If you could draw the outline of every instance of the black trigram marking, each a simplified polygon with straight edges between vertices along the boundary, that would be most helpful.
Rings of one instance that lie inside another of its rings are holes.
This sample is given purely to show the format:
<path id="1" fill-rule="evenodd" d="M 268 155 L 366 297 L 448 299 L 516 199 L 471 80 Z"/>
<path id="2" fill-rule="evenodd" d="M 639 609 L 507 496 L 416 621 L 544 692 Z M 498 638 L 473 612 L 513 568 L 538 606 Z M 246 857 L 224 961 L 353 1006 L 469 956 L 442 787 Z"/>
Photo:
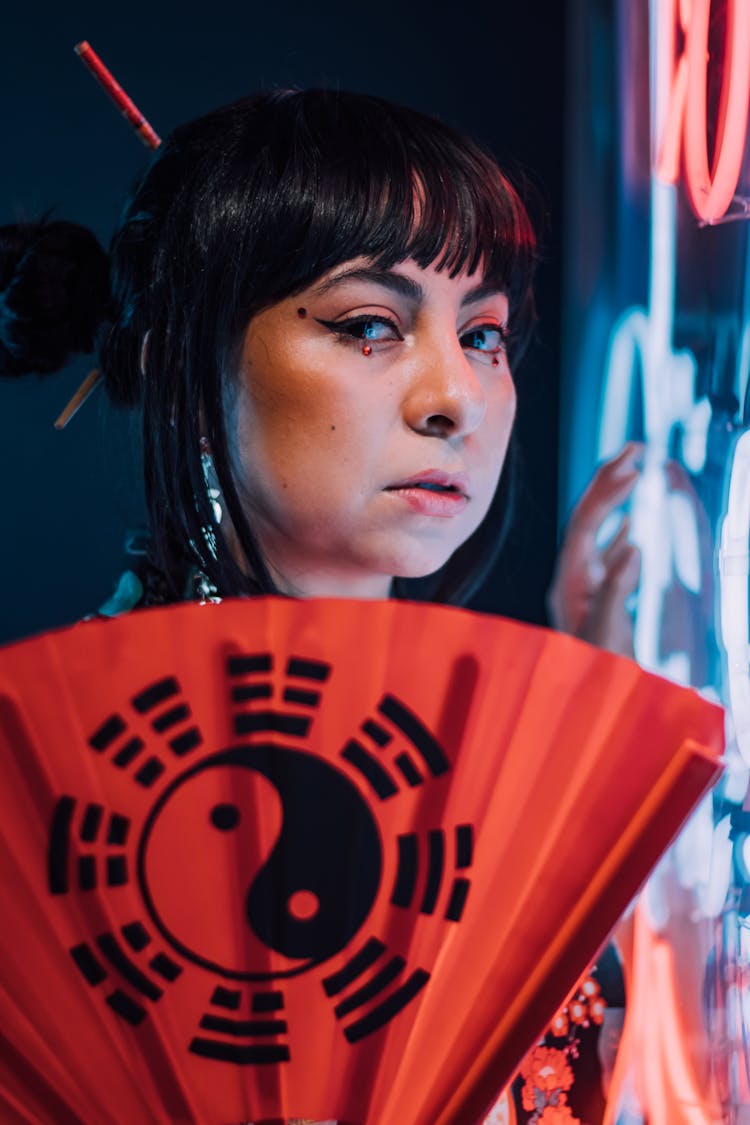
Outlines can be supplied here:
<path id="1" fill-rule="evenodd" d="M 101 823 L 103 814 L 103 806 L 97 804 L 91 803 L 86 806 L 79 833 L 79 837 L 82 842 L 89 843 L 95 841 L 97 837 Z"/>
<path id="2" fill-rule="evenodd" d="M 251 994 L 251 1009 L 254 1014 L 279 1011 L 284 1009 L 284 997 L 282 991 L 264 989 Z M 223 986 L 217 986 L 213 991 L 210 1002 L 212 1006 L 232 1011 L 238 1011 L 240 1007 L 242 996 L 241 990 L 229 989 Z"/>
<path id="3" fill-rule="evenodd" d="M 390 901 L 392 905 L 407 908 L 411 906 L 416 886 L 419 867 L 419 845 L 418 836 L 414 833 L 408 833 L 397 836 L 398 858 L 398 864 L 395 882 Z"/>
<path id="4" fill-rule="evenodd" d="M 473 829 L 471 825 L 458 825 L 455 830 L 455 865 L 457 870 L 467 869 L 471 867 L 473 860 Z M 445 914 L 445 918 L 451 921 L 459 921 L 464 909 L 470 886 L 470 882 L 468 878 L 457 876 L 454 879 L 449 901 Z"/>
<path id="5" fill-rule="evenodd" d="M 405 736 L 421 761 L 416 762 L 414 754 L 402 749 L 396 754 L 393 749 L 394 733 L 376 719 L 369 717 L 362 723 L 360 729 L 364 738 L 351 738 L 341 752 L 341 756 L 364 778 L 375 795 L 381 800 L 386 800 L 399 792 L 402 780 L 411 789 L 425 784 L 427 774 L 437 778 L 451 767 L 438 742 L 415 714 L 391 695 L 385 695 L 378 705 L 378 713 L 394 727 L 401 742 Z M 383 752 L 388 747 L 393 756 L 391 761 L 385 761 Z"/>
<path id="6" fill-rule="evenodd" d="M 115 935 L 108 931 L 97 936 L 95 944 L 82 942 L 70 949 L 71 958 L 86 982 L 93 988 L 110 980 L 113 970 L 128 987 L 127 991 L 117 984 L 105 997 L 106 1003 L 125 1021 L 136 1026 L 146 1017 L 147 1011 L 143 1000 L 155 1003 L 163 996 L 163 988 L 138 966 Z M 140 954 L 150 945 L 152 939 L 141 922 L 133 921 L 120 928 L 122 937 L 133 952 Z M 161 951 L 149 960 L 149 967 L 167 982 L 176 980 L 183 968 Z"/>
<path id="7" fill-rule="evenodd" d="M 343 1029 L 344 1035 L 350 1043 L 355 1043 L 378 1030 L 397 1016 L 428 982 L 431 975 L 423 969 L 416 969 L 405 982 L 385 999 L 366 1014 Z"/>
<path id="8" fill-rule="evenodd" d="M 295 733 L 282 730 L 284 715 L 274 710 L 255 710 L 252 706 L 260 701 L 265 702 L 273 699 L 273 685 L 270 679 L 274 664 L 273 656 L 269 653 L 236 654 L 227 659 L 226 669 L 230 682 L 230 696 L 235 708 L 233 719 L 234 732 L 239 735 L 247 735 L 262 731 L 274 731 L 278 733 Z"/>
<path id="9" fill-rule="evenodd" d="M 191 722 L 192 714 L 188 703 L 182 697 L 182 690 L 178 680 L 172 676 L 168 676 L 150 685 L 137 694 L 131 701 L 134 708 L 139 714 L 150 717 L 151 726 L 156 733 L 164 736 L 170 749 L 175 756 L 182 757 L 202 744 L 203 740 L 199 727 Z"/>
<path id="10" fill-rule="evenodd" d="M 179 758 L 200 746 L 203 741 L 199 727 L 192 722 L 192 715 L 189 705 L 181 696 L 181 688 L 176 677 L 167 676 L 149 685 L 134 696 L 130 702 L 138 716 L 148 717 L 153 731 L 162 738 L 171 753 Z M 120 770 L 132 770 L 133 781 L 145 788 L 149 788 L 164 774 L 165 764 L 157 755 L 144 756 L 146 745 L 143 738 L 131 731 L 127 722 L 121 713 L 114 713 L 108 717 L 88 739 L 91 748 L 99 754 L 107 753 L 112 764 Z"/>
<path id="11" fill-rule="evenodd" d="M 102 884 L 112 887 L 124 886 L 129 880 L 127 858 L 123 851 L 130 828 L 130 818 L 117 813 L 106 813 L 102 805 L 95 803 L 83 804 L 79 817 L 77 813 L 78 803 L 73 797 L 66 795 L 58 800 L 53 815 L 48 844 L 48 885 L 51 894 L 64 894 L 71 890 L 71 881 L 81 891 L 90 891 Z M 109 853 L 105 855 L 85 854 L 71 855 L 74 840 L 77 852 L 82 848 L 105 846 Z"/>
<path id="12" fill-rule="evenodd" d="M 341 751 L 341 756 L 365 779 L 376 796 L 382 800 L 386 800 L 398 793 L 398 786 L 388 772 L 372 753 L 365 748 L 362 743 L 354 739 L 350 739 Z"/>
<path id="13" fill-rule="evenodd" d="M 262 1015 L 283 1009 L 283 994 L 277 991 L 254 992 L 252 1000 L 252 1019 L 206 1012 L 199 1021 L 199 1030 L 211 1034 L 195 1035 L 189 1046 L 190 1052 L 206 1058 L 241 1065 L 253 1065 L 286 1062 L 291 1058 L 288 1043 L 277 1041 L 288 1034 L 287 1020 Z M 226 1011 L 238 1012 L 241 1000 L 241 992 L 217 985 L 211 997 L 211 1004 Z"/>
<path id="14" fill-rule="evenodd" d="M 408 833 L 397 836 L 398 864 L 390 901 L 393 905 L 405 908 L 411 907 L 415 899 L 420 866 L 420 841 L 416 833 Z M 429 915 L 435 912 L 443 881 L 446 861 L 445 835 L 442 829 L 428 831 L 426 843 L 426 874 L 419 911 Z M 471 825 L 460 825 L 455 828 L 454 864 L 457 871 L 471 867 L 473 857 L 473 830 Z M 470 886 L 470 880 L 463 876 L 456 876 L 453 880 L 448 902 L 444 914 L 446 920 L 458 922 L 462 916 Z"/>
<path id="15" fill-rule="evenodd" d="M 252 1065 L 277 1064 L 290 1061 L 290 1052 L 288 1044 L 241 1044 L 203 1037 L 194 1037 L 189 1046 L 190 1052 L 211 1060 L 239 1065 Z"/>
<path id="16" fill-rule="evenodd" d="M 229 657 L 227 663 L 227 672 L 230 677 L 241 677 L 263 673 L 270 674 L 273 669 L 273 655 L 269 653 L 257 653 L 253 654 L 242 654 Z"/>
<path id="17" fill-rule="evenodd" d="M 369 718 L 362 723 L 361 730 L 372 742 L 377 748 L 382 748 L 388 745 L 393 739 L 393 735 L 388 731 L 374 719 Z"/>
<path id="18" fill-rule="evenodd" d="M 443 830 L 429 830 L 428 837 L 428 861 L 427 876 L 420 911 L 422 913 L 430 915 L 434 912 L 443 876 L 444 864 L 444 855 L 445 847 Z"/>
<path id="19" fill-rule="evenodd" d="M 298 657 L 291 657 L 288 661 L 286 668 L 286 677 L 310 681 L 316 683 L 326 683 L 331 676 L 332 666 L 327 663 Z"/>
<path id="20" fill-rule="evenodd" d="M 308 718 L 285 712 L 270 710 L 249 713 L 245 712 L 235 715 L 234 724 L 235 733 L 242 735 L 261 733 L 276 733 L 296 737 L 305 737 L 309 730 L 310 722 Z"/>
<path id="21" fill-rule="evenodd" d="M 241 999 L 241 992 L 238 990 L 231 990 L 221 986 L 217 986 L 214 990 L 211 999 L 211 1004 L 229 1010 L 239 1010 Z"/>
<path id="22" fill-rule="evenodd" d="M 254 993 L 251 1001 L 252 1011 L 255 1013 L 278 1011 L 284 1009 L 284 1001 L 283 992 L 276 990 L 270 991 L 259 991 Z"/>
<path id="23" fill-rule="evenodd" d="M 430 974 L 418 968 L 402 983 L 390 992 L 365 1014 L 343 1028 L 344 1035 L 350 1043 L 354 1043 L 379 1029 L 399 1014 L 424 986 L 430 978 Z M 341 1019 L 384 993 L 394 981 L 403 974 L 407 964 L 401 956 L 395 956 L 379 966 L 373 975 L 336 1003 L 334 1013 L 337 1019 Z M 372 937 L 339 971 L 323 979 L 322 983 L 324 990 L 329 997 L 337 996 L 351 985 L 388 952 L 382 942 Z"/>
<path id="24" fill-rule="evenodd" d="M 407 784 L 412 788 L 422 784 L 425 778 L 407 752 L 402 752 L 393 759 L 393 764 Z M 369 718 L 361 724 L 361 731 L 377 749 L 381 750 L 392 743 L 394 735 L 374 719 Z"/>
<path id="25" fill-rule="evenodd" d="M 398 729 L 411 743 L 432 776 L 437 777 L 448 771 L 450 764 L 436 739 L 418 717 L 403 704 L 390 694 L 386 694 L 377 706 L 378 712 Z"/>
<path id="26" fill-rule="evenodd" d="M 370 938 L 345 964 L 340 970 L 322 979 L 323 989 L 330 998 L 342 991 L 373 964 L 386 950 L 385 946 L 378 938 Z"/>
<path id="27" fill-rule="evenodd" d="M 307 737 L 312 719 L 306 712 L 315 711 L 321 703 L 321 692 L 316 688 L 327 680 L 331 671 L 330 665 L 293 656 L 288 660 L 285 670 L 287 682 L 282 689 L 282 702 L 293 706 L 294 710 L 270 708 L 264 705 L 273 699 L 273 687 L 270 677 L 273 667 L 273 658 L 268 652 L 231 656 L 227 662 L 227 673 L 231 681 L 231 700 L 238 707 L 233 718 L 234 732 L 241 736 L 269 733 L 301 738 Z"/>
<path id="28" fill-rule="evenodd" d="M 165 953 L 159 952 L 149 959 L 149 967 L 163 979 L 171 983 L 179 977 L 183 970 L 181 966 Z M 126 941 L 135 952 L 142 952 L 151 942 L 151 938 L 141 921 L 134 921 L 122 927 L 121 932 Z"/>

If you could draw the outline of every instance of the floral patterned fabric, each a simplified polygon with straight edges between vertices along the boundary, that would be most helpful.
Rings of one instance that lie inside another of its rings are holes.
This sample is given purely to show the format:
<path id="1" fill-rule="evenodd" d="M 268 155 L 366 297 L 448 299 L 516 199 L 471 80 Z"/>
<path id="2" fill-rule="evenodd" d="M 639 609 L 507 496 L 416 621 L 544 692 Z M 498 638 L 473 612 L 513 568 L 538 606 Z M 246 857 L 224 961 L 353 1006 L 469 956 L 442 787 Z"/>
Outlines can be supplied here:
<path id="1" fill-rule="evenodd" d="M 615 947 L 611 943 L 582 980 L 566 1004 L 556 1015 L 543 1039 L 526 1057 L 511 1087 L 517 1125 L 600 1125 L 605 1109 L 606 1086 L 614 1060 L 618 1036 L 624 1013 L 624 977 Z"/>

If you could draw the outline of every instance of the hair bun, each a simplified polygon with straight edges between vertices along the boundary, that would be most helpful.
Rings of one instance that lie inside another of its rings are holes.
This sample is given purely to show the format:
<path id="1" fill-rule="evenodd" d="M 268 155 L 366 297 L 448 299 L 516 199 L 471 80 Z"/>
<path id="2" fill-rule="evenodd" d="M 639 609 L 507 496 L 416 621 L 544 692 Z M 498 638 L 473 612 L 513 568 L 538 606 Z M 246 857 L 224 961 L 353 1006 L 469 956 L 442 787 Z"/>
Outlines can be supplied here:
<path id="1" fill-rule="evenodd" d="M 0 375 L 21 375 L 32 372 L 48 373 L 62 369 L 72 354 L 91 352 L 94 347 L 97 329 L 109 316 L 109 272 L 107 255 L 92 232 L 71 221 L 41 221 L 0 227 Z"/>

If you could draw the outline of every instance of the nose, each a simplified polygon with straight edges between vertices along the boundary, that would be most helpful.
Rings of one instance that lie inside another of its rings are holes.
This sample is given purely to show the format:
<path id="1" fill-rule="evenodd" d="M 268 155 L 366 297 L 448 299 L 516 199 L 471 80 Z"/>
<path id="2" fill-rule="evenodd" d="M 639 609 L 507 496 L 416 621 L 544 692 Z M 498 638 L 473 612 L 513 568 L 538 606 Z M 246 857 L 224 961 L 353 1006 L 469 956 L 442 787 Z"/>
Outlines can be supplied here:
<path id="1" fill-rule="evenodd" d="M 475 431 L 484 419 L 487 407 L 485 389 L 472 364 L 454 334 L 452 340 L 442 337 L 429 342 L 415 359 L 414 375 L 405 401 L 404 412 L 405 419 L 411 428 L 422 434 L 447 438 L 463 437 Z"/>

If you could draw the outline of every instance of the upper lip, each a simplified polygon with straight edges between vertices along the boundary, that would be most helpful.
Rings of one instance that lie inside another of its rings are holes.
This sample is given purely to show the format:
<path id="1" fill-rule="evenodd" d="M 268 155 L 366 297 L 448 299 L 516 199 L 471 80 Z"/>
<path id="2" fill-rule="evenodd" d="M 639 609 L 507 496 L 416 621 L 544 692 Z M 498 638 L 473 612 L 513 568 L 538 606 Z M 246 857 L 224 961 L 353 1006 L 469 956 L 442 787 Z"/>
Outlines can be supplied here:
<path id="1" fill-rule="evenodd" d="M 451 488 L 469 498 L 469 478 L 467 474 L 459 472 L 452 473 L 435 469 L 430 469 L 402 479 L 387 486 L 387 490 L 406 488 L 417 486 L 424 483 L 440 485 L 446 488 Z"/>

